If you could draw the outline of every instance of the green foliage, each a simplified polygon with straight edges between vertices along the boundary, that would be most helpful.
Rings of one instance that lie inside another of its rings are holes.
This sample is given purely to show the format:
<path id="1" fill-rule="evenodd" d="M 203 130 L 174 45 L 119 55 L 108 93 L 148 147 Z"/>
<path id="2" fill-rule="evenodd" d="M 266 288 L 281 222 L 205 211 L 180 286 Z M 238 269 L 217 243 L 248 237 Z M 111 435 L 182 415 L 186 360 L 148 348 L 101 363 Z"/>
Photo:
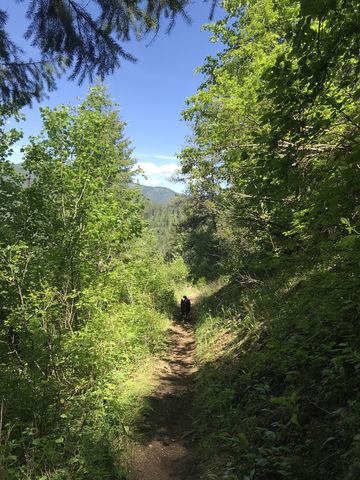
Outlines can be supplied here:
<path id="1" fill-rule="evenodd" d="M 208 275 L 209 261 L 201 265 L 200 256 L 206 257 L 206 248 L 220 245 L 214 275 L 224 273 L 231 276 L 230 286 L 220 291 L 199 313 L 198 337 L 200 369 L 196 403 L 203 460 L 203 478 L 254 479 L 354 479 L 359 477 L 358 450 L 359 410 L 358 353 L 360 220 L 359 119 L 359 7 L 357 2 L 321 1 L 256 0 L 249 2 L 225 1 L 228 17 L 206 28 L 213 32 L 213 41 L 221 41 L 224 46 L 215 58 L 208 58 L 200 70 L 205 78 L 197 93 L 189 99 L 183 118 L 193 124 L 192 142 L 182 151 L 182 173 L 188 179 L 192 205 L 191 222 L 182 229 L 183 245 L 192 245 L 192 258 L 188 263 L 194 276 Z M 200 231 L 194 220 L 206 217 Z"/>
<path id="2" fill-rule="evenodd" d="M 174 287 L 186 273 L 180 260 L 165 265 L 155 243 L 144 229 L 143 206 L 140 194 L 129 187 L 133 164 L 129 142 L 123 135 L 124 125 L 104 89 L 98 86 L 92 89 L 84 101 L 76 107 L 63 106 L 42 111 L 44 128 L 40 136 L 32 139 L 24 149 L 26 172 L 33 175 L 32 181 L 24 186 L 24 178 L 16 175 L 6 159 L 18 134 L 13 131 L 2 134 L 6 141 L 1 158 L 2 171 L 1 196 L 4 200 L 1 213 L 4 224 L 0 239 L 0 476 L 9 479 L 120 479 L 126 476 L 129 437 L 145 406 L 143 396 L 150 391 L 149 379 L 153 359 L 165 346 L 169 317 L 175 307 Z"/>
<path id="3" fill-rule="evenodd" d="M 359 34 L 353 22 L 360 12 L 353 2 L 325 8 L 321 2 L 297 2 L 259 0 L 249 3 L 228 2 L 229 17 L 208 27 L 226 48 L 214 58 L 209 58 L 201 70 L 206 79 L 197 94 L 190 98 L 183 118 L 193 123 L 193 142 L 182 151 L 182 172 L 189 180 L 195 212 L 211 211 L 214 225 L 208 243 L 219 239 L 225 253 L 219 260 L 226 272 L 263 275 L 288 262 L 293 255 L 327 255 L 334 248 L 353 245 L 354 255 L 358 247 L 355 237 L 342 240 L 347 234 L 342 219 L 347 218 L 353 229 L 351 235 L 358 233 L 359 171 L 357 167 L 359 125 L 358 72 Z M 191 224 L 188 235 L 189 240 L 194 233 Z"/>
<path id="4" fill-rule="evenodd" d="M 147 219 L 149 228 L 157 238 L 159 251 L 160 251 L 165 259 L 170 260 L 178 256 L 181 252 L 176 235 L 176 229 L 183 216 L 183 208 L 184 200 L 182 197 L 178 197 L 166 204 L 159 204 L 151 202 L 147 202 L 145 206 L 145 218 Z"/>
<path id="5" fill-rule="evenodd" d="M 213 280 L 218 277 L 223 273 L 223 258 L 225 257 L 224 250 L 226 240 L 215 214 L 212 209 L 211 202 L 206 198 L 193 192 L 192 196 L 184 200 L 182 207 L 182 214 L 176 226 L 176 231 L 172 232 L 177 241 L 177 249 L 182 255 L 188 267 L 194 281 L 198 283 L 201 279 L 205 281 L 209 280 Z M 202 209 L 198 208 L 201 203 Z"/>
<path id="6" fill-rule="evenodd" d="M 318 265 L 305 271 L 288 272 L 251 287 L 231 283 L 200 302 L 198 309 L 197 337 L 199 370 L 195 396 L 195 406 L 202 462 L 202 478 L 260 479 L 264 478 L 355 479 L 359 474 L 357 458 L 357 437 L 360 425 L 358 368 L 360 368 L 358 324 L 359 304 L 357 293 L 360 281 L 344 270 L 330 268 L 326 265 Z"/>
<path id="7" fill-rule="evenodd" d="M 22 133 L 15 128 L 9 129 L 6 128 L 6 122 L 13 112 L 13 118 L 18 121 L 19 115 L 4 107 L 0 109 L 0 222 L 2 226 L 0 233 L 0 242 L 12 242 L 16 231 L 15 218 L 19 209 L 18 195 L 21 189 L 21 175 L 17 175 L 9 160 L 9 158 L 13 152 L 12 146 L 22 137 Z"/>

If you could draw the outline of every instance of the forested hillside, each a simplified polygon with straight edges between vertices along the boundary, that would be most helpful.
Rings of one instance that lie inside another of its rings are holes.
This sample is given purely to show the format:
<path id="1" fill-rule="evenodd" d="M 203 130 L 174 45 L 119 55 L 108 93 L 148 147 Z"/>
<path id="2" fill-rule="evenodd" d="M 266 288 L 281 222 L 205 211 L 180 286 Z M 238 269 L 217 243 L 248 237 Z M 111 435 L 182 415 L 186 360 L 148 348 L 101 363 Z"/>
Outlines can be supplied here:
<path id="1" fill-rule="evenodd" d="M 168 188 L 164 187 L 153 187 L 144 185 L 140 185 L 140 188 L 144 196 L 152 203 L 163 205 L 167 204 L 176 197 L 176 193 L 172 190 Z"/>
<path id="2" fill-rule="evenodd" d="M 175 258 L 181 256 L 182 246 L 182 239 L 179 233 L 178 229 L 184 217 L 184 207 L 186 200 L 184 196 L 178 196 L 166 204 L 160 204 L 149 202 L 145 205 L 145 219 L 147 220 L 149 229 L 153 234 L 157 240 L 158 248 L 159 252 L 166 261 L 170 261 Z"/>
<path id="3" fill-rule="evenodd" d="M 168 188 L 164 187 L 155 187 L 143 185 L 139 183 L 130 183 L 129 186 L 138 188 L 147 200 L 148 199 L 151 203 L 165 205 L 171 201 L 176 195 L 174 191 Z M 16 173 L 23 176 L 25 185 L 33 180 L 34 175 L 26 171 L 22 163 L 14 163 L 13 167 Z"/>

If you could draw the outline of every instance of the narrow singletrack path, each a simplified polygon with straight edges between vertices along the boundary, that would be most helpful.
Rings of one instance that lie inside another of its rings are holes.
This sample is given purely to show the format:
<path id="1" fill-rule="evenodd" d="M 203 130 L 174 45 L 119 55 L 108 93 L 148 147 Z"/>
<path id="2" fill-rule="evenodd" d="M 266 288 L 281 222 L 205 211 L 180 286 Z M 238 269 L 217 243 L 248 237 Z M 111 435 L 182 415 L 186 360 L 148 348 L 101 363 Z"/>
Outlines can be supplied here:
<path id="1" fill-rule="evenodd" d="M 194 355 L 195 345 L 192 326 L 186 323 L 175 323 L 171 326 L 170 333 L 168 358 L 160 361 L 155 373 L 155 392 L 149 397 L 150 411 L 146 423 L 142 427 L 140 433 L 143 440 L 135 446 L 132 480 L 193 480 L 197 478 L 196 471 L 196 462 L 194 456 L 194 439 L 191 415 L 191 397 L 193 376 L 195 372 L 194 361 Z"/>

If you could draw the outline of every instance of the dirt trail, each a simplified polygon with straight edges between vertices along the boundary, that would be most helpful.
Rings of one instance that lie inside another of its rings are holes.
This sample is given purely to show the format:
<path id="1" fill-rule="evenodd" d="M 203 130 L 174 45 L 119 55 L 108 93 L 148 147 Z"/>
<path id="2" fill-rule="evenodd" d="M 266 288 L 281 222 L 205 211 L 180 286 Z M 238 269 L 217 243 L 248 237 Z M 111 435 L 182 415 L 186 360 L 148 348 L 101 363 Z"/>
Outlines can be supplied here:
<path id="1" fill-rule="evenodd" d="M 159 361 L 154 380 L 156 385 L 155 391 L 149 399 L 151 409 L 145 425 L 142 429 L 143 442 L 135 446 L 132 480 L 193 480 L 197 478 L 196 471 L 196 463 L 193 456 L 194 446 L 192 420 L 190 416 L 191 408 L 191 394 L 192 378 L 195 372 L 194 361 L 195 344 L 191 325 L 174 323 L 171 328 L 169 343 L 169 356 L 167 360 Z"/>

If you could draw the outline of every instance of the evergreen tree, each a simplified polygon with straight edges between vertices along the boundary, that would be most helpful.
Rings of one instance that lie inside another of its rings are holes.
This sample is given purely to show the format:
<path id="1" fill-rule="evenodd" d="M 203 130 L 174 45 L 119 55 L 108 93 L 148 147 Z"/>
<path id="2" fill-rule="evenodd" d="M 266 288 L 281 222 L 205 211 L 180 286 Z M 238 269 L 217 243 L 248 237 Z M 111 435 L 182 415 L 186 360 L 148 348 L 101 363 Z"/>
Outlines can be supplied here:
<path id="1" fill-rule="evenodd" d="M 187 21 L 190 21 L 185 9 L 190 1 L 186 0 L 164 1 L 150 0 L 146 2 L 125 0 L 125 2 L 96 0 L 89 1 L 85 6 L 77 0 L 52 0 L 48 1 L 32 0 L 27 3 L 27 16 L 29 24 L 24 37 L 30 41 L 32 46 L 39 49 L 40 58 L 36 60 L 26 57 L 23 51 L 10 37 L 6 30 L 7 13 L 0 9 L 0 72 L 1 76 L 0 103 L 15 103 L 20 106 L 30 103 L 33 98 L 40 100 L 46 90 L 54 90 L 56 82 L 56 77 L 65 70 L 70 70 L 70 79 L 77 78 L 80 83 L 87 77 L 91 80 L 95 77 L 103 78 L 118 68 L 122 59 L 135 61 L 134 57 L 124 49 L 122 44 L 132 37 L 140 38 L 150 32 L 158 32 L 162 17 L 169 19 L 169 29 L 173 26 L 178 15 Z"/>

